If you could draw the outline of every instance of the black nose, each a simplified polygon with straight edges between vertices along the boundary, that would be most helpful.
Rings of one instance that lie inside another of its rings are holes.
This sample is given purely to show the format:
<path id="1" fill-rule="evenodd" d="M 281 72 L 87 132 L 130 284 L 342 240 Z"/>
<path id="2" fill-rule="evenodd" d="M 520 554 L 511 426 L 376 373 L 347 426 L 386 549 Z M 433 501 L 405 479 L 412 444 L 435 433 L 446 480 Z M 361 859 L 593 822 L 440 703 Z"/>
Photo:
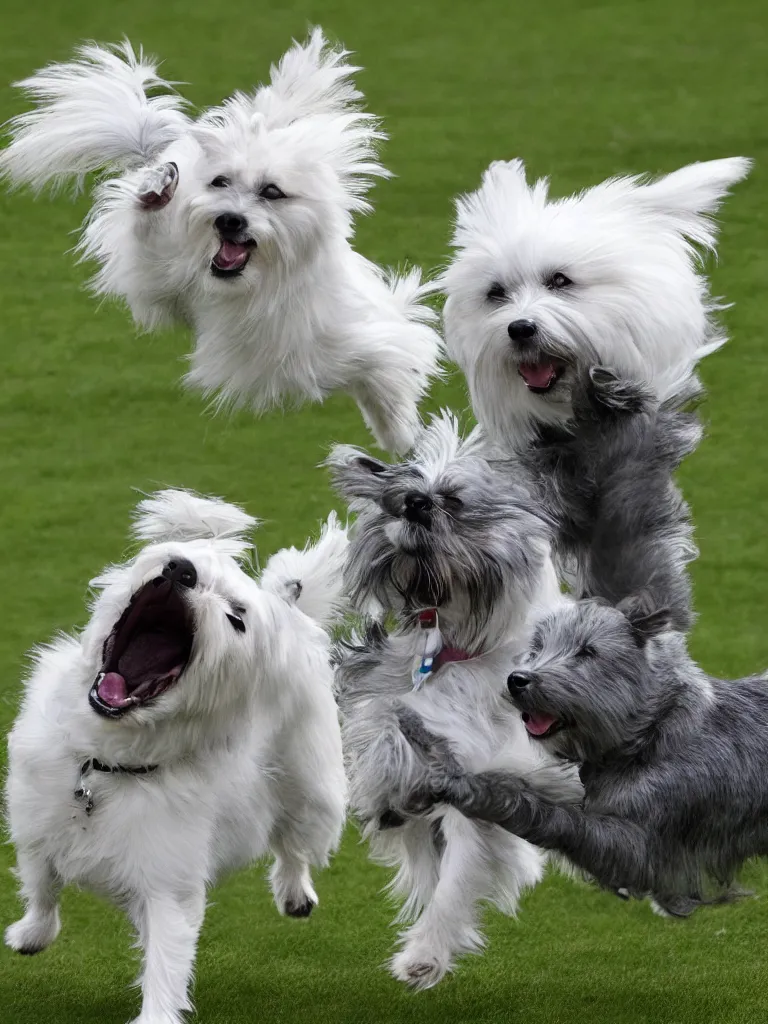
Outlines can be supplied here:
<path id="1" fill-rule="evenodd" d="M 214 222 L 216 228 L 222 236 L 238 235 L 246 230 L 248 226 L 246 218 L 238 214 L 228 213 L 219 215 Z"/>
<path id="2" fill-rule="evenodd" d="M 518 690 L 525 688 L 532 680 L 531 674 L 523 671 L 518 671 L 510 673 L 507 682 L 508 690 L 513 694 Z"/>
<path id="3" fill-rule="evenodd" d="M 508 333 L 511 339 L 515 341 L 528 341 L 536 335 L 537 331 L 537 326 L 535 322 L 529 319 L 520 319 L 512 322 L 508 325 Z"/>
<path id="4" fill-rule="evenodd" d="M 197 582 L 197 573 L 195 567 L 188 559 L 178 558 L 168 562 L 162 572 L 162 576 L 166 579 L 185 587 L 192 588 L 196 586 Z"/>
<path id="5" fill-rule="evenodd" d="M 431 520 L 431 511 L 433 507 L 433 500 L 428 496 L 418 492 L 410 492 L 405 495 L 404 500 L 405 510 L 404 512 L 406 520 L 428 526 Z"/>

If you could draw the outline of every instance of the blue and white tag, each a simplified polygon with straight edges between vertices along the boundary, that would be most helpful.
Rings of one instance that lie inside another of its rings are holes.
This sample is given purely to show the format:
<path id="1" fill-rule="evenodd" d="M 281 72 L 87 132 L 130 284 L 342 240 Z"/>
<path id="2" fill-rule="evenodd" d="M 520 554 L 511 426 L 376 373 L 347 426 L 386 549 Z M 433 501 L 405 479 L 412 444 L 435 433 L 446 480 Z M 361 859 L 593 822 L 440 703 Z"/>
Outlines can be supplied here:
<path id="1" fill-rule="evenodd" d="M 428 609 L 418 614 L 418 621 L 423 639 L 423 647 L 412 672 L 412 691 L 417 692 L 429 680 L 434 670 L 435 659 L 443 647 L 443 640 L 439 629 L 437 609 Z"/>

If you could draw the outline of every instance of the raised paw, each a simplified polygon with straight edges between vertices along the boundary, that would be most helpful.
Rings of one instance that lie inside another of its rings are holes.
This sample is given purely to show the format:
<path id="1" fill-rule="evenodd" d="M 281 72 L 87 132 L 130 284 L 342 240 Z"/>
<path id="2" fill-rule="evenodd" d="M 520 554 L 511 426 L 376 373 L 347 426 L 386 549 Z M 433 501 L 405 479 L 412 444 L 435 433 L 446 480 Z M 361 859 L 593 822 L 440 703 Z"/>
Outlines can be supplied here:
<path id="1" fill-rule="evenodd" d="M 162 209 L 171 201 L 178 185 L 179 175 L 177 164 L 172 161 L 155 168 L 149 170 L 139 186 L 137 197 L 142 208 L 150 211 Z"/>
<path id="2" fill-rule="evenodd" d="M 405 705 L 399 705 L 395 710 L 400 730 L 413 748 L 418 753 L 433 766 L 446 774 L 459 776 L 464 774 L 464 769 L 458 761 L 450 745 L 444 738 L 429 731 L 426 727 L 421 717 L 413 710 Z"/>
<path id="3" fill-rule="evenodd" d="M 432 952 L 417 948 L 412 950 L 407 947 L 394 956 L 391 963 L 391 974 L 398 980 L 419 991 L 428 989 L 438 984 L 450 969 L 450 962 L 443 960 Z"/>
<path id="4" fill-rule="evenodd" d="M 647 411 L 652 401 L 652 394 L 642 382 L 620 378 L 613 370 L 602 366 L 593 366 L 589 371 L 586 387 L 588 400 L 596 414 L 631 415 Z"/>
<path id="5" fill-rule="evenodd" d="M 23 918 L 7 928 L 4 937 L 6 946 L 23 955 L 34 955 L 46 949 L 56 938 L 60 929 L 60 922 L 58 910 L 47 913 L 39 913 L 29 912 Z"/>

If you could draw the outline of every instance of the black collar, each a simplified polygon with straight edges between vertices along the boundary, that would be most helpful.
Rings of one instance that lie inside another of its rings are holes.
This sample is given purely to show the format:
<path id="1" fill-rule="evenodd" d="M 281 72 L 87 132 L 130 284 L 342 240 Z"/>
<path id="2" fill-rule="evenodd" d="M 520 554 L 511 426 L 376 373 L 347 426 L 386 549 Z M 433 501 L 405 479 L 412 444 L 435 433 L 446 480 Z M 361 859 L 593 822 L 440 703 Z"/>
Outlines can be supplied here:
<path id="1" fill-rule="evenodd" d="M 123 773 L 133 775 L 140 775 L 149 774 L 158 769 L 158 765 L 139 766 L 107 765 L 95 758 L 90 758 L 83 763 L 81 770 L 81 776 L 85 775 L 91 771 L 98 771 L 104 773 Z"/>

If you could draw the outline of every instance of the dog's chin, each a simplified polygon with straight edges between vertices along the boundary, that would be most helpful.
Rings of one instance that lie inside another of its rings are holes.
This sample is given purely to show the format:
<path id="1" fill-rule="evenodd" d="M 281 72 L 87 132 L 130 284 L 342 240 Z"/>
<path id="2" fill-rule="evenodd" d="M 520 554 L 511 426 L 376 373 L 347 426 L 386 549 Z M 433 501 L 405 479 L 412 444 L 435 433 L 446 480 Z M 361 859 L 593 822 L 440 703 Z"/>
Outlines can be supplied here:
<path id="1" fill-rule="evenodd" d="M 113 628 L 105 643 L 102 667 L 89 691 L 89 704 L 96 713 L 109 718 L 120 718 L 150 704 L 177 684 L 181 678 L 191 657 L 194 635 L 194 620 L 187 603 L 176 584 L 158 576 L 141 588 L 135 595 Z"/>
<path id="2" fill-rule="evenodd" d="M 236 279 L 242 274 L 249 262 L 253 251 L 256 247 L 256 242 L 250 238 L 240 242 L 222 239 L 219 248 L 211 260 L 210 267 L 211 274 L 215 277 L 222 279 Z"/>

